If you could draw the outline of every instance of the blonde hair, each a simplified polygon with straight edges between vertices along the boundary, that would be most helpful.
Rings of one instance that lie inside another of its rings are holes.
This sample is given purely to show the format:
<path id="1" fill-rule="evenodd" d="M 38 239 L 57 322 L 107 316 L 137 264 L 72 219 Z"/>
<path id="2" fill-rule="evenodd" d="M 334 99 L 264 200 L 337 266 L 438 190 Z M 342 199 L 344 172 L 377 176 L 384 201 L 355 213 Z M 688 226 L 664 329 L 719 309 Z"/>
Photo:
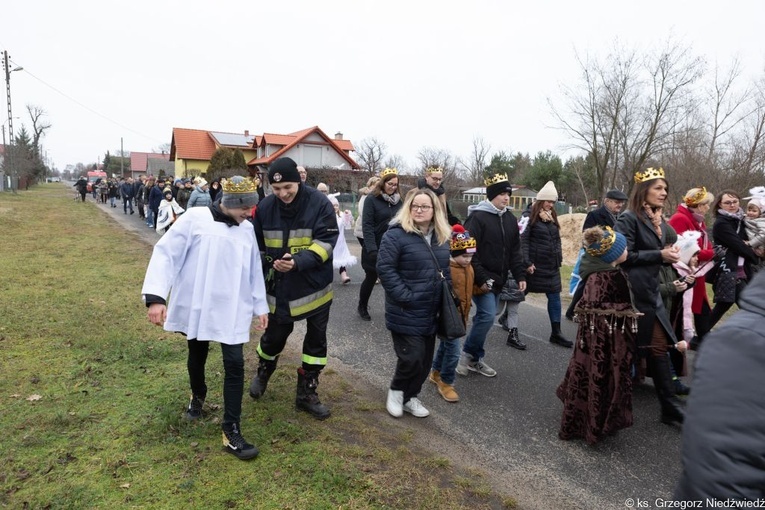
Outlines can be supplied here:
<path id="1" fill-rule="evenodd" d="M 701 205 L 709 205 L 714 202 L 715 196 L 711 193 L 701 188 L 692 188 L 684 195 L 683 200 L 686 205 L 693 208 L 697 207 Z M 703 192 L 705 192 L 705 196 L 701 199 L 696 198 Z M 689 200 L 693 202 L 693 205 L 688 204 Z"/>
<path id="2" fill-rule="evenodd" d="M 402 206 L 394 218 L 391 223 L 399 223 L 405 232 L 410 233 L 422 233 L 417 227 L 411 214 L 411 207 L 415 198 L 420 195 L 426 195 L 430 198 L 433 209 L 433 215 L 431 222 L 434 228 L 434 233 L 439 245 L 449 242 L 451 235 L 451 230 L 450 226 L 446 220 L 446 215 L 444 206 L 432 190 L 415 188 L 407 193 Z"/>

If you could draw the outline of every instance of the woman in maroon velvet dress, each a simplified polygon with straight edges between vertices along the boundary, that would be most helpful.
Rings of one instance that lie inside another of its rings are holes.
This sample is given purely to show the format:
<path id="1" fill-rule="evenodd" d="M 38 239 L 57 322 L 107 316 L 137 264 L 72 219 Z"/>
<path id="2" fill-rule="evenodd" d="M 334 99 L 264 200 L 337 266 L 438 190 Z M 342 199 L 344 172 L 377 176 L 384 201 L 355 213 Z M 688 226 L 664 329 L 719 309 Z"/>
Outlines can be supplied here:
<path id="1" fill-rule="evenodd" d="M 559 436 L 563 440 L 582 438 L 591 444 L 597 442 L 600 438 L 632 425 L 632 383 L 631 368 L 636 347 L 635 338 L 639 313 L 633 305 L 627 276 L 616 266 L 627 258 L 626 238 L 609 227 L 592 227 L 584 232 L 586 251 L 579 266 L 585 290 L 575 309 L 576 319 L 579 325 L 573 353 L 565 376 L 556 393 L 564 405 Z"/>

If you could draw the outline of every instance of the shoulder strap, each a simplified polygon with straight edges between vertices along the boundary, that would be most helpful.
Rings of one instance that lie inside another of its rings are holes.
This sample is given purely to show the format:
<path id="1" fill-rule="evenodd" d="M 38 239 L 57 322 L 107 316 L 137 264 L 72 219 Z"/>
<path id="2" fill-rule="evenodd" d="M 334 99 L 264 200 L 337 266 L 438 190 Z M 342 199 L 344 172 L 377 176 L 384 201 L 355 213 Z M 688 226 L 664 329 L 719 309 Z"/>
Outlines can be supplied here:
<path id="1" fill-rule="evenodd" d="M 420 235 L 421 238 L 428 248 L 433 259 L 436 267 L 436 270 L 442 280 L 446 280 L 442 270 L 441 269 L 437 259 L 429 243 L 428 243 L 426 238 L 422 235 Z"/>

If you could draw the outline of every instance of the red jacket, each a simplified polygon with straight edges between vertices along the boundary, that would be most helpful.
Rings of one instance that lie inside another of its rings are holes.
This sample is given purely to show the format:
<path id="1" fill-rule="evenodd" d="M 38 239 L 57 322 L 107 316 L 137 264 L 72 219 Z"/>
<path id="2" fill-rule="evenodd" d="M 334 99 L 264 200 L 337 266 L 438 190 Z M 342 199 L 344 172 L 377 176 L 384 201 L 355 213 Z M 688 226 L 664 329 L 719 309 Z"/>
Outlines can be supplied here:
<path id="1" fill-rule="evenodd" d="M 693 217 L 693 213 L 683 204 L 679 204 L 677 208 L 676 213 L 670 218 L 669 223 L 676 231 L 678 235 L 690 230 L 695 230 L 700 232 L 701 236 L 698 240 L 700 251 L 698 255 L 700 264 L 713 259 L 714 255 L 713 247 L 708 235 L 706 226 L 702 219 L 700 223 Z M 696 281 L 693 287 L 693 293 L 692 310 L 694 314 L 701 314 L 702 306 L 705 302 L 709 307 L 705 278 L 704 276 L 697 276 Z"/>

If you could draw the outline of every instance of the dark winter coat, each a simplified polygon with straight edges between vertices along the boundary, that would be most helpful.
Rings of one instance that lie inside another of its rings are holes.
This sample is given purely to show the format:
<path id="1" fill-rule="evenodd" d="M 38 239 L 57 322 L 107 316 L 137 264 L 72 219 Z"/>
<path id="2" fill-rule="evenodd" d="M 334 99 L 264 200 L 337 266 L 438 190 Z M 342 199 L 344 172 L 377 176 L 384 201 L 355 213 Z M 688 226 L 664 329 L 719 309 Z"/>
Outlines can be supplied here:
<path id="1" fill-rule="evenodd" d="M 460 224 L 460 220 L 453 214 L 451 210 L 445 192 L 445 190 L 442 185 L 435 189 L 429 186 L 425 178 L 419 179 L 417 184 L 419 189 L 427 189 L 431 191 L 441 200 L 446 212 L 446 219 L 450 225 Z"/>
<path id="2" fill-rule="evenodd" d="M 149 194 L 149 199 L 148 204 L 150 209 L 156 213 L 158 211 L 159 205 L 163 199 L 163 194 L 162 190 L 157 184 L 151 187 Z"/>
<path id="3" fill-rule="evenodd" d="M 399 224 L 394 224 L 383 236 L 380 245 L 377 263 L 377 271 L 386 296 L 385 303 L 386 326 L 389 330 L 403 335 L 420 336 L 435 335 L 437 327 L 437 319 L 441 297 L 441 280 L 434 260 L 423 236 L 416 233 L 406 233 Z M 439 263 L 440 270 L 446 278 L 450 280 L 449 261 L 449 243 L 438 246 L 436 235 L 432 234 L 430 245 Z"/>
<path id="4" fill-rule="evenodd" d="M 375 271 L 377 253 L 384 233 L 388 230 L 389 223 L 398 212 L 402 206 L 402 202 L 400 199 L 395 205 L 385 200 L 382 195 L 376 196 L 370 193 L 364 201 L 364 208 L 362 216 L 362 225 L 364 237 L 364 246 L 362 254 L 362 266 L 365 271 Z"/>
<path id="5" fill-rule="evenodd" d="M 765 317 L 765 275 L 759 274 L 742 293 L 739 305 L 741 310 L 705 337 L 703 347 L 696 359 L 694 371 L 693 390 L 688 400 L 682 434 L 682 473 L 674 494 L 674 500 L 679 501 L 715 499 L 723 502 L 730 498 L 737 500 L 753 500 L 765 498 L 765 403 L 761 391 L 765 384 L 765 332 L 762 327 Z"/>
<path id="6" fill-rule="evenodd" d="M 644 314 L 638 321 L 637 343 L 639 347 L 646 347 L 650 344 L 655 321 L 659 321 L 670 342 L 676 343 L 676 338 L 660 294 L 659 272 L 663 263 L 661 251 L 665 246 L 668 232 L 671 227 L 664 221 L 661 225 L 661 239 L 652 224 L 642 213 L 640 219 L 631 209 L 620 214 L 614 229 L 626 236 L 628 256 L 621 266 L 628 276 L 637 309 Z"/>
<path id="7" fill-rule="evenodd" d="M 85 195 L 87 192 L 87 181 L 85 178 L 81 178 L 72 186 L 77 188 L 77 190 L 80 194 Z"/>
<path id="8" fill-rule="evenodd" d="M 546 222 L 538 220 L 532 224 L 531 218 L 522 236 L 523 258 L 524 267 L 528 268 L 532 263 L 535 267 L 534 273 L 527 273 L 526 278 L 527 285 L 526 292 L 537 293 L 560 293 L 562 288 L 560 270 L 562 263 L 562 248 L 559 227 L 552 221 Z"/>
<path id="9" fill-rule="evenodd" d="M 738 256 L 743 257 L 744 261 L 743 268 L 748 279 L 752 279 L 752 265 L 758 265 L 759 259 L 752 249 L 745 242 L 748 238 L 743 220 L 719 212 L 713 225 L 712 235 L 715 245 L 720 245 L 728 248 L 725 258 L 726 266 L 735 272 L 738 262 Z"/>
<path id="10" fill-rule="evenodd" d="M 597 226 L 609 226 L 613 228 L 616 222 L 616 217 L 609 211 L 605 205 L 604 205 L 588 213 L 585 219 L 582 229 L 583 231 L 589 228 Z"/>
<path id="11" fill-rule="evenodd" d="M 258 205 L 253 224 L 262 255 L 266 277 L 266 289 L 270 312 L 278 323 L 289 323 L 311 316 L 330 306 L 333 297 L 332 284 L 334 274 L 332 262 L 334 248 L 339 234 L 336 216 L 332 205 L 323 194 L 313 189 L 300 185 L 299 190 L 292 203 L 286 205 L 274 194 L 265 197 Z M 289 272 L 278 272 L 273 270 L 273 260 L 281 258 L 289 252 L 295 262 L 295 269 Z"/>
<path id="12" fill-rule="evenodd" d="M 522 255 L 520 234 L 516 217 L 507 209 L 500 212 L 486 199 L 475 206 L 470 208 L 468 217 L 465 222 L 464 226 L 477 241 L 477 248 L 472 260 L 472 264 L 475 272 L 475 284 L 480 287 L 490 279 L 494 280 L 492 291 L 496 294 L 500 293 L 504 285 L 508 271 L 511 271 L 515 279 L 518 283 L 527 281 Z"/>
<path id="13" fill-rule="evenodd" d="M 120 185 L 120 196 L 124 199 L 132 200 L 134 196 L 134 189 L 133 184 L 129 183 L 126 181 Z"/>

